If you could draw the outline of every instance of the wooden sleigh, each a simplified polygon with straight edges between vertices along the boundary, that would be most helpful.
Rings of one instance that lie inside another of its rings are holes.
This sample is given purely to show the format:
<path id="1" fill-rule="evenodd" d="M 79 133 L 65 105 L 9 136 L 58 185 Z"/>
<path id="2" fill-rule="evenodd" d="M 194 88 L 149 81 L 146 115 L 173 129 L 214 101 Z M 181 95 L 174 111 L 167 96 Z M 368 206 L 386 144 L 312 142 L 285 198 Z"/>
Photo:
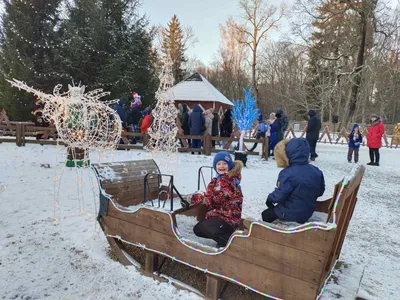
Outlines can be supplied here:
<path id="1" fill-rule="evenodd" d="M 338 260 L 346 234 L 357 200 L 357 193 L 365 170 L 364 166 L 356 165 L 348 175 L 336 185 L 331 199 L 318 203 L 316 211 L 326 213 L 326 222 L 313 222 L 290 228 L 283 228 L 273 224 L 251 220 L 243 220 L 243 226 L 232 235 L 226 247 L 217 249 L 200 245 L 181 236 L 177 219 L 178 215 L 197 216 L 198 221 L 204 217 L 205 211 L 201 206 L 173 209 L 173 202 L 164 209 L 159 205 L 152 206 L 141 204 L 159 198 L 160 193 L 166 192 L 179 201 L 180 195 L 172 182 L 165 188 L 160 189 L 160 170 L 153 160 L 119 162 L 93 165 L 100 187 L 100 208 L 98 220 L 114 253 L 122 264 L 129 265 L 136 264 L 134 258 L 128 254 L 127 247 L 135 246 L 145 251 L 144 273 L 152 276 L 160 274 L 161 264 L 159 258 L 166 258 L 204 272 L 207 277 L 205 299 L 218 299 L 221 295 L 221 282 L 226 281 L 239 285 L 272 299 L 316 299 L 323 293 L 324 288 Z M 159 199 L 154 202 L 162 203 Z"/>

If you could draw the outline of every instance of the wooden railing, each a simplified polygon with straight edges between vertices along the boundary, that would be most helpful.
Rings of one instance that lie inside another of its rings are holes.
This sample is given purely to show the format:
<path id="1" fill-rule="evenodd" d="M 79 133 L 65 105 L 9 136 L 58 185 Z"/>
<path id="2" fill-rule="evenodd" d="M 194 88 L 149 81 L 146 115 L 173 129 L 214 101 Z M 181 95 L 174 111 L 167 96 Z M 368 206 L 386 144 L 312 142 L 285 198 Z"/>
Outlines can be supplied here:
<path id="1" fill-rule="evenodd" d="M 63 141 L 58 140 L 57 132 L 56 128 L 52 126 L 46 127 L 42 127 L 32 126 L 32 123 L 16 122 L 12 124 L 0 124 L 0 143 L 4 143 L 9 142 L 14 143 L 18 146 L 24 146 L 27 144 L 39 144 L 43 145 L 47 144 L 52 145 L 65 145 Z M 178 135 L 177 138 L 183 141 L 184 147 L 179 147 L 178 152 L 199 152 L 205 155 L 210 155 L 215 152 L 226 151 L 233 153 L 234 151 L 230 150 L 232 142 L 238 142 L 240 138 L 232 137 L 228 138 L 222 137 L 213 137 L 209 135 L 197 136 L 187 135 Z M 122 139 L 127 143 L 129 138 L 136 137 L 141 140 L 141 144 L 122 144 L 118 145 L 118 149 L 137 149 L 141 150 L 148 144 L 149 136 L 145 133 L 122 132 Z M 264 139 L 244 139 L 244 143 L 258 143 L 262 145 L 262 152 L 247 152 L 248 155 L 260 155 L 267 160 L 269 151 L 268 144 L 268 138 Z M 201 140 L 202 144 L 202 148 L 191 148 L 186 141 L 194 139 Z M 223 141 L 227 142 L 223 149 L 213 147 L 213 140 L 216 144 Z M 44 138 L 36 139 L 37 134 L 42 134 Z"/>

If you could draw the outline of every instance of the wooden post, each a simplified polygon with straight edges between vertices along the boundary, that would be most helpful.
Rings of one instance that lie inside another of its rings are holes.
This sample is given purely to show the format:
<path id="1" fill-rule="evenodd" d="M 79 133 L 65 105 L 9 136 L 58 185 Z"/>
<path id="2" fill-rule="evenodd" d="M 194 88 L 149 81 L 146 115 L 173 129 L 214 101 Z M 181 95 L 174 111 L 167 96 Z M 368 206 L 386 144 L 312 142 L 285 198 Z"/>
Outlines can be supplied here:
<path id="1" fill-rule="evenodd" d="M 219 298 L 221 287 L 221 279 L 218 278 L 214 276 L 207 274 L 206 290 L 205 297 L 206 300 L 216 300 Z"/>
<path id="2" fill-rule="evenodd" d="M 158 255 L 152 252 L 148 251 L 146 251 L 145 264 L 145 271 L 150 274 L 152 274 L 156 271 L 158 270 Z"/>
<path id="3" fill-rule="evenodd" d="M 19 147 L 23 146 L 22 145 L 22 125 L 19 121 L 16 125 L 16 145 Z"/>
<path id="4" fill-rule="evenodd" d="M 212 139 L 211 135 L 207 134 L 205 135 L 204 136 L 204 144 L 203 146 L 204 150 L 204 154 L 208 156 L 212 155 L 211 154 L 212 146 Z"/>
<path id="5" fill-rule="evenodd" d="M 149 134 L 148 136 L 147 131 L 145 131 L 142 136 L 142 139 L 143 147 L 147 146 L 147 145 L 149 141 Z"/>
<path id="6" fill-rule="evenodd" d="M 21 124 L 21 146 L 25 146 L 26 144 L 26 124 Z"/>
<path id="7" fill-rule="evenodd" d="M 265 137 L 263 142 L 262 151 L 262 158 L 265 158 L 263 159 L 268 160 L 269 156 L 269 137 Z"/>

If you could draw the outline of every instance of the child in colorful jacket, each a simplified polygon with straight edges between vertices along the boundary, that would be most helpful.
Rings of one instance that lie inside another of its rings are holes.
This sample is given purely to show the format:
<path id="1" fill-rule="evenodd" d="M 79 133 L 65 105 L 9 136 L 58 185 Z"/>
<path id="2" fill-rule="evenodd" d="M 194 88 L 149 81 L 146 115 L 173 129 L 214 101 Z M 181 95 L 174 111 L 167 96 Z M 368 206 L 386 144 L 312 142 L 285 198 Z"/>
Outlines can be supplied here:
<path id="1" fill-rule="evenodd" d="M 194 233 L 199 237 L 212 239 L 217 242 L 219 247 L 225 247 L 232 234 L 240 224 L 241 220 L 242 205 L 243 197 L 240 185 L 241 175 L 241 170 L 244 164 L 240 161 L 233 162 L 231 155 L 227 152 L 221 152 L 214 156 L 213 167 L 217 174 L 208 185 L 206 193 L 197 193 L 189 197 L 188 201 L 194 204 L 203 204 L 207 206 L 208 211 L 206 214 L 205 219 L 196 224 L 193 229 Z"/>
<path id="2" fill-rule="evenodd" d="M 349 137 L 349 142 L 348 146 L 349 146 L 347 159 L 348 157 L 348 162 L 351 163 L 353 154 L 354 151 L 354 159 L 355 163 L 357 163 L 359 159 L 359 149 L 362 142 L 362 136 L 359 129 L 359 125 L 355 123 L 351 132 L 348 137 Z"/>

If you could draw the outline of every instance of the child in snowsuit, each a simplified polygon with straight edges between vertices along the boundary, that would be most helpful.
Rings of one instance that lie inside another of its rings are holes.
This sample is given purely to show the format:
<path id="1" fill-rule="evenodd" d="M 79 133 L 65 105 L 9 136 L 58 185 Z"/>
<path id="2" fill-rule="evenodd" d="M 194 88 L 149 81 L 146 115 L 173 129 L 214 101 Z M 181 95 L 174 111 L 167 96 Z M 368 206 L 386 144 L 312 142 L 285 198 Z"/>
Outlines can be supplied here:
<path id="1" fill-rule="evenodd" d="M 285 168 L 280 172 L 277 183 L 277 186 L 273 192 L 268 195 L 266 203 L 268 209 L 262 212 L 262 219 L 266 222 L 272 222 L 277 219 L 302 223 L 307 222 L 315 210 L 317 198 L 323 195 L 325 188 L 325 183 L 322 171 L 309 163 L 310 147 L 306 139 L 302 138 L 292 138 L 294 139 L 281 141 L 275 148 L 275 158 L 278 167 Z"/>
<path id="2" fill-rule="evenodd" d="M 353 128 L 350 134 L 349 135 L 349 146 L 347 158 L 349 163 L 351 163 L 353 154 L 354 151 L 354 159 L 355 163 L 357 163 L 359 159 L 359 151 L 360 145 L 362 142 L 362 136 L 359 130 L 359 128 L 358 124 L 354 124 Z"/>
<path id="3" fill-rule="evenodd" d="M 257 130 L 256 139 L 264 138 L 266 137 L 266 133 L 268 129 L 269 126 L 265 122 L 261 113 L 258 118 L 258 123 Z M 255 150 L 258 144 L 256 142 L 251 149 L 249 151 L 251 152 Z"/>
<path id="4" fill-rule="evenodd" d="M 193 229 L 194 233 L 199 237 L 212 239 L 217 242 L 219 247 L 225 247 L 232 234 L 239 225 L 241 221 L 241 217 L 243 196 L 240 185 L 241 175 L 241 170 L 244 164 L 240 161 L 233 162 L 231 155 L 227 152 L 221 152 L 214 156 L 213 167 L 217 174 L 208 185 L 206 193 L 197 193 L 189 197 L 188 201 L 194 204 L 202 204 L 206 205 L 208 210 L 205 219 L 196 224 Z"/>

